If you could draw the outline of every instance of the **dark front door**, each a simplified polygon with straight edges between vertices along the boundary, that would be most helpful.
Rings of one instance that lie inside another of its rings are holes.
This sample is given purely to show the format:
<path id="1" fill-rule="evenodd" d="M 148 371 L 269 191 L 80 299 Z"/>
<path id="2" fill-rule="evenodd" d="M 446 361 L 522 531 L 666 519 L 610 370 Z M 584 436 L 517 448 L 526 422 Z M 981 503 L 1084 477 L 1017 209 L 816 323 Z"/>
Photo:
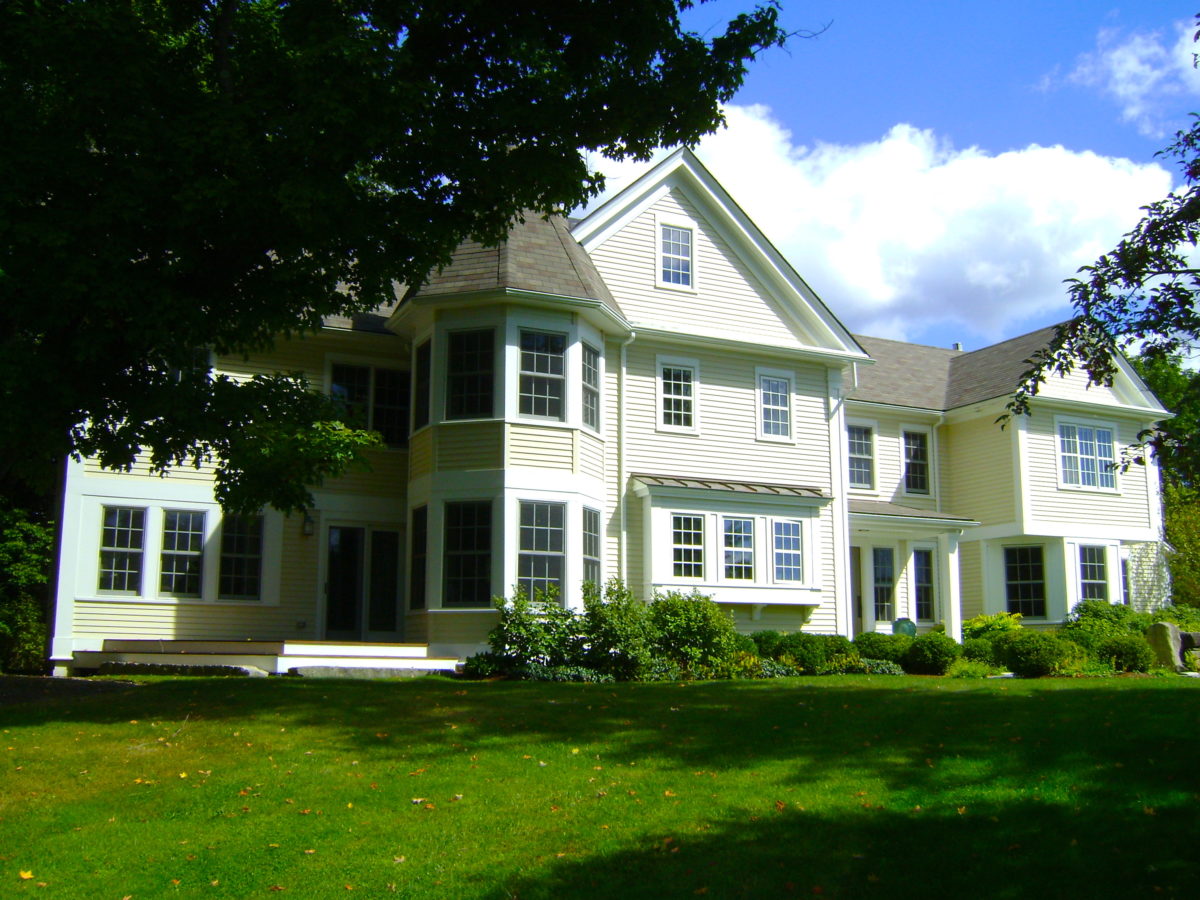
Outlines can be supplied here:
<path id="1" fill-rule="evenodd" d="M 325 639 L 335 641 L 395 641 L 400 639 L 401 621 L 399 614 L 401 575 L 400 566 L 402 542 L 398 531 L 357 526 L 334 525 L 329 527 L 327 541 Z"/>

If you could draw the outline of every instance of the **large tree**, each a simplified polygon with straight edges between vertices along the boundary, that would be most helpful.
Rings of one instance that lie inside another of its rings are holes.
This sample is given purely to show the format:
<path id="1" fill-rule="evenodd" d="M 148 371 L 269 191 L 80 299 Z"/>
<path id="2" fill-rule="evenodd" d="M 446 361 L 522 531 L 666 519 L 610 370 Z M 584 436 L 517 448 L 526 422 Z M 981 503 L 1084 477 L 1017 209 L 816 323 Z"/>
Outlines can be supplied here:
<path id="1" fill-rule="evenodd" d="M 218 495 L 233 508 L 304 506 L 310 499 L 306 486 L 340 470 L 368 438 L 335 424 L 336 412 L 298 380 L 280 376 L 238 385 L 191 365 L 197 347 L 224 354 L 261 351 L 278 338 L 318 327 L 326 314 L 368 310 L 445 262 L 463 237 L 497 241 L 516 215 L 574 207 L 602 187 L 583 151 L 645 159 L 655 147 L 692 142 L 721 124 L 720 106 L 740 86 L 748 59 L 783 40 L 773 3 L 733 19 L 722 34 L 707 38 L 685 31 L 680 18 L 692 0 L 348 0 L 10 0 L 0 6 L 0 399 L 0 483 L 29 482 L 66 454 L 92 454 L 119 468 L 146 447 L 159 467 L 207 457 L 218 459 Z"/>

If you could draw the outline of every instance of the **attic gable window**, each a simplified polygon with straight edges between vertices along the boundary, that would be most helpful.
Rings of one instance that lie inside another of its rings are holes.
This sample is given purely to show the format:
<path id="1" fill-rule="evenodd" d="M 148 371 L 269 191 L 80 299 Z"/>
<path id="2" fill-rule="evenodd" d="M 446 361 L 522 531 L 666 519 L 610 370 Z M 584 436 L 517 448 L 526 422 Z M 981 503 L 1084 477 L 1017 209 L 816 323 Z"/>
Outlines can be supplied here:
<path id="1" fill-rule="evenodd" d="M 663 285 L 673 287 L 690 288 L 694 287 L 693 232 L 691 228 L 663 223 L 660 227 L 660 251 L 659 282 Z"/>

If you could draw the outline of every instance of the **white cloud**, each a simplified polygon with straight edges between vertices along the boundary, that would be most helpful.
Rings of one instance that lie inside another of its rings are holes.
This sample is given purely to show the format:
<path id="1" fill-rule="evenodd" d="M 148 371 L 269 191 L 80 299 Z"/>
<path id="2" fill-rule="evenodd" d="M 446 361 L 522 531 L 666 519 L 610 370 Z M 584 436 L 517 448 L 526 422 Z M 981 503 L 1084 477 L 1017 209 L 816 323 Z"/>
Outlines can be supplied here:
<path id="1" fill-rule="evenodd" d="M 1080 56 L 1067 78 L 1072 83 L 1097 88 L 1120 106 L 1122 118 L 1136 126 L 1140 133 L 1158 140 L 1182 127 L 1180 101 L 1200 96 L 1200 71 L 1193 65 L 1196 46 L 1193 42 L 1194 25 L 1187 21 L 1176 22 L 1169 31 L 1138 31 L 1127 34 L 1117 29 L 1103 29 L 1098 33 L 1095 51 Z"/>
<path id="2" fill-rule="evenodd" d="M 958 338 L 973 347 L 1012 336 L 1070 314 L 1063 280 L 1107 250 L 1139 220 L 1141 206 L 1162 197 L 1171 187 L 1171 175 L 1162 167 L 1039 145 L 992 156 L 975 148 L 957 149 L 930 131 L 899 124 L 877 141 L 854 146 L 797 144 L 765 106 L 727 108 L 728 128 L 703 140 L 697 153 L 727 190 L 832 309 L 852 330 L 883 337 L 940 342 Z M 627 184 L 629 169 L 621 167 L 610 186 Z"/>

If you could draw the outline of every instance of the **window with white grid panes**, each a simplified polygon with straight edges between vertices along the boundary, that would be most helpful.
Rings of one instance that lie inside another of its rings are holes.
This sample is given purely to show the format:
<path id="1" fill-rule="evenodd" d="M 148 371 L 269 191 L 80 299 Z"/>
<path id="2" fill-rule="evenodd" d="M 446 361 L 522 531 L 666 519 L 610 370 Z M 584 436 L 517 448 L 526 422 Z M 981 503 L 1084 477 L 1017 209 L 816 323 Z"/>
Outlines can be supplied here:
<path id="1" fill-rule="evenodd" d="M 660 280 L 662 284 L 680 287 L 693 287 L 693 233 L 691 229 L 672 225 L 661 225 L 660 229 L 661 251 Z"/>
<path id="2" fill-rule="evenodd" d="M 584 507 L 582 511 L 582 536 L 583 580 L 597 586 L 601 586 L 600 537 L 600 514 L 598 510 L 592 508 Z"/>
<path id="3" fill-rule="evenodd" d="M 600 431 L 600 351 L 585 342 L 582 346 L 582 383 L 583 425 L 596 431 Z"/>
<path id="4" fill-rule="evenodd" d="M 874 489 L 873 442 L 873 430 L 870 426 L 856 425 L 849 425 L 847 429 L 849 454 L 849 478 L 850 486 L 855 488 Z"/>
<path id="5" fill-rule="evenodd" d="M 704 538 L 703 517 L 696 515 L 674 514 L 672 518 L 672 546 L 673 576 L 681 578 L 704 579 Z"/>
<path id="6" fill-rule="evenodd" d="M 695 372 L 694 368 L 680 365 L 665 364 L 660 367 L 660 387 L 661 425 L 672 428 L 691 429 L 695 426 L 694 395 Z"/>
<path id="7" fill-rule="evenodd" d="M 873 548 L 873 582 L 874 612 L 876 621 L 891 621 L 894 617 L 895 573 L 894 551 L 891 547 L 881 548 Z"/>
<path id="8" fill-rule="evenodd" d="M 160 592 L 178 597 L 200 597 L 202 586 L 203 554 L 205 533 L 205 515 L 204 511 L 179 510 L 163 510 L 162 549 L 160 559 Z"/>
<path id="9" fill-rule="evenodd" d="M 519 531 L 518 584 L 528 598 L 553 597 L 562 602 L 565 562 L 565 503 L 522 501 L 519 508 Z"/>
<path id="10" fill-rule="evenodd" d="M 773 528 L 774 581 L 782 583 L 803 581 L 803 558 L 802 527 L 800 522 L 789 520 L 774 520 Z"/>
<path id="11" fill-rule="evenodd" d="M 1114 429 L 1074 423 L 1059 423 L 1058 430 L 1062 484 L 1067 486 L 1103 490 L 1112 490 L 1116 488 L 1114 437 Z"/>
<path id="12" fill-rule="evenodd" d="M 759 376 L 760 433 L 765 437 L 786 438 L 791 437 L 791 413 L 790 409 L 791 383 L 787 378 L 764 374 Z"/>
<path id="13" fill-rule="evenodd" d="M 141 594 L 145 530 L 145 509 L 139 508 L 104 506 L 102 512 L 102 531 L 100 545 L 98 587 L 100 591 L 133 594 Z"/>
<path id="14" fill-rule="evenodd" d="M 921 431 L 903 431 L 904 460 L 904 488 L 907 493 L 918 494 L 930 494 L 929 434 Z"/>
<path id="15" fill-rule="evenodd" d="M 1081 545 L 1078 549 L 1079 560 L 1080 600 L 1108 600 L 1108 590 L 1106 564 L 1106 547 L 1102 545 Z"/>
<path id="16" fill-rule="evenodd" d="M 491 571 L 492 501 L 448 501 L 444 506 L 443 574 L 443 605 L 449 607 L 466 607 L 485 608 L 491 605 Z"/>
<path id="17" fill-rule="evenodd" d="M 562 421 L 565 415 L 565 368 L 566 336 L 562 334 L 527 330 L 520 331 L 519 413 L 523 415 Z"/>
<path id="18" fill-rule="evenodd" d="M 493 328 L 468 331 L 450 332 L 447 339 L 446 394 L 446 419 L 492 418 L 494 414 L 495 350 Z"/>
<path id="19" fill-rule="evenodd" d="M 919 548 L 913 550 L 913 579 L 915 598 L 915 610 L 916 618 L 920 621 L 933 621 L 935 613 L 934 553 L 929 549 Z"/>
<path id="20" fill-rule="evenodd" d="M 724 553 L 724 579 L 731 580 L 754 581 L 754 522 L 753 518 L 724 517 L 722 521 Z"/>

